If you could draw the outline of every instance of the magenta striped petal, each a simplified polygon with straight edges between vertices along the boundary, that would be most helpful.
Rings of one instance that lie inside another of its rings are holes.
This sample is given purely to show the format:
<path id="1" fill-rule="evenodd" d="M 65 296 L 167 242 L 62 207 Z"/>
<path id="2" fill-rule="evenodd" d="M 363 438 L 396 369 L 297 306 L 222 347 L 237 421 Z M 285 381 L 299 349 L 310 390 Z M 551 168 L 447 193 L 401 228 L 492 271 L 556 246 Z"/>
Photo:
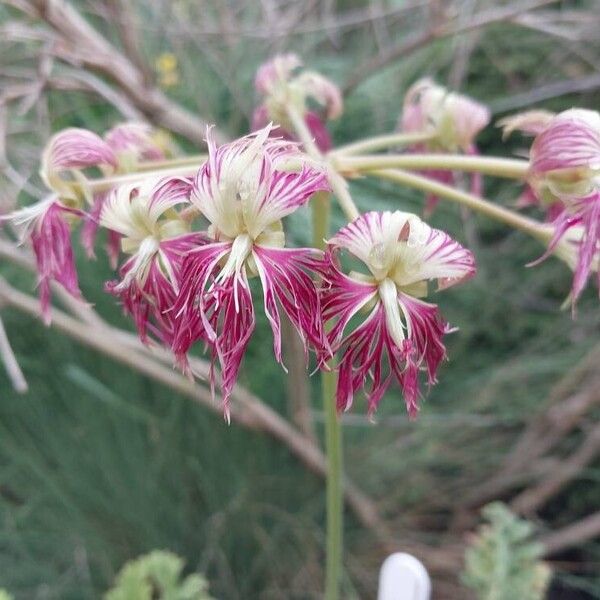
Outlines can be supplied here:
<path id="1" fill-rule="evenodd" d="M 232 239 L 245 230 L 255 239 L 267 228 L 306 203 L 315 192 L 329 189 L 325 172 L 307 163 L 295 145 L 285 141 L 269 139 L 271 127 L 266 128 L 232 143 L 216 147 L 209 132 L 208 138 L 209 158 L 196 177 L 191 200 L 219 232 Z M 296 159 L 303 164 L 299 171 L 280 170 L 284 160 Z"/>
<path id="2" fill-rule="evenodd" d="M 336 119 L 340 117 L 343 111 L 343 99 L 339 87 L 330 80 L 318 73 L 313 71 L 305 71 L 294 80 L 294 85 L 301 89 L 306 96 L 313 99 L 317 103 L 325 108 L 325 115 L 327 119 Z"/>
<path id="3" fill-rule="evenodd" d="M 498 121 L 497 125 L 502 127 L 503 133 L 503 139 L 509 136 L 515 131 L 520 131 L 524 134 L 534 136 L 540 134 L 551 122 L 555 114 L 549 111 L 541 110 L 532 110 L 510 115 Z"/>
<path id="4" fill-rule="evenodd" d="M 193 233 L 162 241 L 156 254 L 149 262 L 143 278 L 129 276 L 136 265 L 136 255 L 132 256 L 120 269 L 121 280 L 106 282 L 105 290 L 120 299 L 125 313 L 132 316 L 142 342 L 149 343 L 149 333 L 156 339 L 169 346 L 173 345 L 175 329 L 175 315 L 173 308 L 182 278 L 182 267 L 185 256 L 202 242 L 201 234 Z"/>
<path id="5" fill-rule="evenodd" d="M 51 139 L 44 153 L 44 170 L 49 173 L 67 169 L 77 169 L 103 165 L 107 166 L 116 167 L 117 163 L 115 154 L 108 144 L 96 134 L 88 130 L 77 128 L 69 128 L 58 133 Z"/>
<path id="6" fill-rule="evenodd" d="M 472 278 L 476 272 L 475 260 L 473 254 L 441 230 L 430 228 L 428 238 L 425 244 L 427 249 L 423 254 L 419 274 L 421 278 L 430 280 L 436 279 L 438 283 L 438 289 L 445 289 L 454 285 Z"/>
<path id="7" fill-rule="evenodd" d="M 329 242 L 331 249 L 346 249 L 368 266 L 372 274 L 377 278 L 388 276 L 395 280 L 398 284 L 407 286 L 418 282 L 437 279 L 440 290 L 473 276 L 476 272 L 475 261 L 471 252 L 463 247 L 444 232 L 430 227 L 414 215 L 398 211 L 392 212 L 367 212 L 339 231 Z"/>
<path id="8" fill-rule="evenodd" d="M 600 115 L 592 111 L 586 111 L 574 109 L 561 113 L 552 119 L 549 124 L 535 139 L 531 148 L 531 170 L 533 174 L 540 176 L 559 170 L 581 168 L 596 171 L 600 171 Z"/>
<path id="9" fill-rule="evenodd" d="M 307 351 L 309 346 L 315 350 L 321 362 L 331 357 L 331 353 L 323 329 L 320 301 L 314 282 L 310 275 L 323 270 L 323 261 L 319 252 L 312 249 L 276 249 L 255 245 L 253 254 L 262 284 L 264 296 L 264 309 L 272 328 L 274 339 L 274 353 L 277 361 L 282 363 L 281 348 L 281 326 L 278 305 L 280 305 L 296 329 Z"/>
<path id="10" fill-rule="evenodd" d="M 254 84 L 257 91 L 264 95 L 269 94 L 279 84 L 289 80 L 294 70 L 303 64 L 297 55 L 292 53 L 287 54 L 277 55 L 260 66 L 257 71 Z"/>
<path id="11" fill-rule="evenodd" d="M 457 148 L 467 152 L 472 146 L 477 135 L 486 127 L 490 120 L 490 112 L 487 107 L 467 96 L 452 92 L 437 84 L 429 78 L 418 80 L 408 91 L 405 96 L 401 121 L 401 130 L 407 133 L 432 130 L 437 134 L 434 140 L 426 144 L 428 150 L 438 150 L 453 151 Z"/>

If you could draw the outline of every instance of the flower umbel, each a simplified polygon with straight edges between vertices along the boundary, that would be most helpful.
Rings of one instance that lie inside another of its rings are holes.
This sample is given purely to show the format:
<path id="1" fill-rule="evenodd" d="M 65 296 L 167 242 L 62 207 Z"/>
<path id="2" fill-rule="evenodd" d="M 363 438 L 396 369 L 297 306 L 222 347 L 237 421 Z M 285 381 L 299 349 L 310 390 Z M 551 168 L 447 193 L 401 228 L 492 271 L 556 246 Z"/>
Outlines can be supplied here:
<path id="1" fill-rule="evenodd" d="M 254 309 L 250 283 L 251 277 L 257 277 L 263 289 L 265 311 L 273 332 L 275 359 L 281 363 L 280 307 L 286 313 L 307 347 L 314 348 L 321 359 L 328 354 L 328 345 L 323 332 L 318 294 L 311 275 L 322 270 L 322 255 L 312 248 L 285 248 L 285 238 L 281 220 L 309 201 L 314 192 L 328 189 L 326 174 L 310 163 L 294 144 L 269 137 L 272 129 L 268 127 L 232 143 L 217 147 L 208 133 L 209 158 L 196 177 L 191 200 L 210 224 L 208 231 L 209 240 L 188 253 L 183 263 L 180 289 L 173 312 L 178 322 L 173 347 L 176 355 L 185 365 L 185 356 L 191 345 L 198 340 L 207 342 L 221 368 L 221 383 L 224 407 L 228 415 L 228 400 L 235 382 L 243 355 L 255 325 Z"/>
<path id="2" fill-rule="evenodd" d="M 328 334 L 333 351 L 341 351 L 337 392 L 337 410 L 347 410 L 352 404 L 354 393 L 363 386 L 367 389 L 369 413 L 373 413 L 394 376 L 401 386 L 409 416 L 414 417 L 418 409 L 419 385 L 418 370 L 425 370 L 429 384 L 435 383 L 438 366 L 447 354 L 442 339 L 451 329 L 439 314 L 437 306 L 421 299 L 427 295 L 428 280 L 438 280 L 438 289 L 447 288 L 475 275 L 475 262 L 472 254 L 442 231 L 430 227 L 413 214 L 398 211 L 366 213 L 342 229 L 329 241 L 326 256 L 329 265 L 325 277 L 327 284 L 322 297 L 324 321 L 337 320 Z M 365 266 L 367 273 L 350 272 L 347 276 L 342 271 L 338 255 L 343 249 Z M 367 314 L 366 318 L 344 337 L 352 319 L 363 313 Z"/>

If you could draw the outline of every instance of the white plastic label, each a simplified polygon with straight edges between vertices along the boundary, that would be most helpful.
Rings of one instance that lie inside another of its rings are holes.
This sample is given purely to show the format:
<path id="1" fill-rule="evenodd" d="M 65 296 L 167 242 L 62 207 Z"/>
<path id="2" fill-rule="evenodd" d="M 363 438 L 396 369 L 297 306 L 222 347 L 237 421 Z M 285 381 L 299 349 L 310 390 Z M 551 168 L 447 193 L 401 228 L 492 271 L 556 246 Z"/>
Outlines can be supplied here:
<path id="1" fill-rule="evenodd" d="M 396 553 L 389 556 L 384 562 L 381 568 L 379 582 L 378 600 L 429 600 L 431 592 L 431 582 L 428 574 L 422 563 L 411 555 L 404 553 Z"/>

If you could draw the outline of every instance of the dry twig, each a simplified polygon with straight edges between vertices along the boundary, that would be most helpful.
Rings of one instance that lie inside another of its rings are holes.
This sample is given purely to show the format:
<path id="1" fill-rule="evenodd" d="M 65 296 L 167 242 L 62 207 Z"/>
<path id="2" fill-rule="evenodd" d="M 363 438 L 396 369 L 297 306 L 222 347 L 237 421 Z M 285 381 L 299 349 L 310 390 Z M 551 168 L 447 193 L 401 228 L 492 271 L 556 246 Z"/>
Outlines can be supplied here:
<path id="1" fill-rule="evenodd" d="M 443 23 L 424 32 L 418 32 L 357 68 L 353 75 L 348 80 L 343 89 L 345 95 L 350 93 L 367 79 L 376 74 L 380 73 L 382 69 L 398 59 L 408 55 L 434 41 L 475 30 L 492 24 L 510 20 L 518 16 L 540 7 L 557 2 L 557 0 L 535 0 L 527 3 L 517 2 L 507 7 L 490 9 L 473 16 L 464 23 Z"/>
<path id="2" fill-rule="evenodd" d="M 51 47 L 54 55 L 67 63 L 84 66 L 88 69 L 99 72 L 110 79 L 151 122 L 184 136 L 198 145 L 204 144 L 207 123 L 168 98 L 162 91 L 146 82 L 144 74 L 140 69 L 113 46 L 97 31 L 65 0 L 18 0 L 10 0 L 12 4 L 46 22 L 58 36 L 58 41 Z M 217 130 L 214 130 L 217 141 L 224 141 L 225 137 Z"/>

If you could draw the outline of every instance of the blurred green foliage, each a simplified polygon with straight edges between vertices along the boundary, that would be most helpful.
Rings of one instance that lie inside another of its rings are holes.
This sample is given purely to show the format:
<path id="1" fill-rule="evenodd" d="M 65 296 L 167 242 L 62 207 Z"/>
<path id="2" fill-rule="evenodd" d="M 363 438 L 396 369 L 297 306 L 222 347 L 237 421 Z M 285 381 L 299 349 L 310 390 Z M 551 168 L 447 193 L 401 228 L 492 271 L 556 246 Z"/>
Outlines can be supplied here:
<path id="1" fill-rule="evenodd" d="M 498 502 L 486 506 L 481 512 L 488 523 L 480 527 L 465 555 L 465 568 L 462 578 L 463 582 L 476 593 L 478 600 L 541 600 L 545 598 L 551 574 L 549 567 L 540 560 L 543 549 L 542 545 L 532 541 L 533 527 L 530 523 L 517 517 L 503 504 Z"/>
<path id="2" fill-rule="evenodd" d="M 184 561 L 173 553 L 162 551 L 155 551 L 127 563 L 120 572 L 112 589 L 104 596 L 104 600 L 211 600 L 208 591 L 208 585 L 205 579 L 199 574 L 192 574 L 182 579 L 181 575 L 184 565 Z"/>

